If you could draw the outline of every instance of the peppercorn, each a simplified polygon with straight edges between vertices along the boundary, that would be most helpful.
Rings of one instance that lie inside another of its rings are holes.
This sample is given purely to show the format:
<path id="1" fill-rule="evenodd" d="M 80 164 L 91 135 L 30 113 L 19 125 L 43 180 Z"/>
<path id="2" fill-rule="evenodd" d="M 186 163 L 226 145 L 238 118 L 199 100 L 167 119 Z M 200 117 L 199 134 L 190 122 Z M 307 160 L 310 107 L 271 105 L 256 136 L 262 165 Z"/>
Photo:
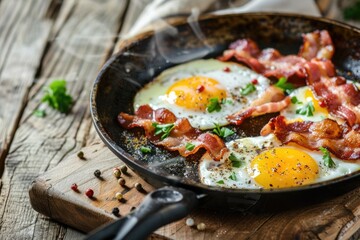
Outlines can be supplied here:
<path id="1" fill-rule="evenodd" d="M 191 218 L 187 218 L 186 221 L 186 225 L 190 227 L 194 226 L 195 223 L 193 219 Z"/>
<path id="2" fill-rule="evenodd" d="M 120 177 L 118 180 L 119 185 L 124 186 L 125 186 L 126 182 L 125 179 Z"/>
<path id="3" fill-rule="evenodd" d="M 84 152 L 83 151 L 79 151 L 77 154 L 77 157 L 81 159 L 85 159 L 84 156 Z"/>
<path id="4" fill-rule="evenodd" d="M 225 72 L 230 72 L 232 70 L 228 67 L 226 67 L 222 70 Z"/>
<path id="5" fill-rule="evenodd" d="M 203 223 L 201 223 L 197 225 L 197 229 L 201 231 L 202 231 L 206 229 L 206 225 Z"/>
<path id="6" fill-rule="evenodd" d="M 74 191 L 78 191 L 78 187 L 76 183 L 75 183 L 71 185 L 71 189 Z"/>
<path id="7" fill-rule="evenodd" d="M 134 186 L 138 191 L 142 191 L 143 189 L 142 185 L 140 184 L 142 183 L 135 183 Z"/>
<path id="8" fill-rule="evenodd" d="M 116 216 L 119 216 L 119 212 L 120 212 L 118 207 L 114 207 L 112 210 L 112 214 Z"/>
<path id="9" fill-rule="evenodd" d="M 120 178 L 121 174 L 121 172 L 118 168 L 114 168 L 113 171 L 113 173 L 116 178 Z"/>
<path id="10" fill-rule="evenodd" d="M 99 170 L 95 170 L 94 173 L 95 177 L 99 178 L 101 175 L 101 171 Z"/>
<path id="11" fill-rule="evenodd" d="M 116 199 L 121 200 L 123 197 L 123 195 L 119 192 L 118 191 L 115 195 Z"/>
<path id="12" fill-rule="evenodd" d="M 121 168 L 121 172 L 125 174 L 126 174 L 128 169 L 126 165 L 122 165 Z"/>
<path id="13" fill-rule="evenodd" d="M 91 189 L 87 189 L 85 193 L 86 196 L 90 198 L 92 198 L 94 194 L 94 191 Z"/>

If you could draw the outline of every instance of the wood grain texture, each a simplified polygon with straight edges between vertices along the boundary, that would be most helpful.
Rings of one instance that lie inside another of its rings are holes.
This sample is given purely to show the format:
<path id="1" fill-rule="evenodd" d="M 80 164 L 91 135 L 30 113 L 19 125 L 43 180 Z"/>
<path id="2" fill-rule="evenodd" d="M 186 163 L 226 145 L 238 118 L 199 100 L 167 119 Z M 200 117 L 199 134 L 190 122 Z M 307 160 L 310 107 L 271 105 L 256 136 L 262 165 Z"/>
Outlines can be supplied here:
<path id="1" fill-rule="evenodd" d="M 360 210 L 360 186 L 344 195 L 328 199 L 327 201 L 301 205 L 302 199 L 287 205 L 295 205 L 296 207 L 274 211 L 265 207 L 253 212 L 239 212 L 220 209 L 201 208 L 189 215 L 198 223 L 203 222 L 207 226 L 205 231 L 199 231 L 186 225 L 184 219 L 158 229 L 151 238 L 180 239 L 315 239 L 355 239 L 359 238 Z M 87 160 L 80 160 L 76 155 L 70 156 L 58 165 L 35 180 L 30 191 L 30 197 L 32 205 L 39 212 L 86 232 L 117 218 L 110 214 L 113 207 L 119 207 L 121 215 L 127 214 L 133 206 L 138 206 L 145 195 L 135 190 L 133 184 L 140 181 L 147 192 L 154 189 L 131 171 L 129 175 L 123 175 L 127 187 L 121 187 L 112 173 L 113 168 L 122 165 L 121 161 L 116 157 L 101 143 L 83 149 Z M 84 191 L 88 188 L 92 188 L 95 193 L 95 199 L 91 200 L 85 196 Z M 73 182 L 78 184 L 80 192 L 76 193 L 69 188 Z M 119 202 L 115 197 L 116 192 L 123 193 L 125 201 Z M 98 179 L 92 174 L 97 169 L 101 170 L 103 179 Z"/>
<path id="2" fill-rule="evenodd" d="M 47 50 L 46 55 L 42 58 L 41 69 L 37 69 L 39 77 L 29 93 L 29 98 L 25 98 L 27 105 L 16 132 L 8 155 L 5 160 L 5 169 L 2 179 L 2 186 L 0 198 L 0 213 L 2 221 L 0 228 L 0 235 L 10 239 L 53 239 L 64 238 L 67 229 L 64 227 L 35 212 L 30 206 L 27 191 L 32 181 L 40 174 L 58 164 L 70 153 L 78 150 L 84 145 L 91 123 L 88 107 L 90 89 L 100 67 L 113 45 L 114 38 L 117 36 L 121 18 L 127 1 L 117 0 L 93 0 L 77 1 L 65 0 L 63 4 L 70 7 L 61 10 L 54 24 L 57 28 Z M 60 114 L 39 103 L 43 93 L 42 88 L 53 80 L 59 78 L 67 80 L 69 90 L 75 101 L 71 113 L 67 115 Z M 47 113 L 46 118 L 37 118 L 31 114 L 38 107 L 44 108 Z M 39 15 L 39 11 L 34 10 L 35 14 Z M 38 35 L 34 32 L 34 38 Z"/>
<path id="3" fill-rule="evenodd" d="M 27 96 L 30 87 L 33 83 L 50 31 L 52 22 L 44 17 L 52 0 L 36 1 L 14 1 L 10 0 L 1 2 L 0 9 L 0 45 L 2 49 L 0 53 L 0 100 L 1 104 L 0 109 L 0 174 L 2 173 L 4 165 L 4 159 L 8 151 L 20 118 Z"/>

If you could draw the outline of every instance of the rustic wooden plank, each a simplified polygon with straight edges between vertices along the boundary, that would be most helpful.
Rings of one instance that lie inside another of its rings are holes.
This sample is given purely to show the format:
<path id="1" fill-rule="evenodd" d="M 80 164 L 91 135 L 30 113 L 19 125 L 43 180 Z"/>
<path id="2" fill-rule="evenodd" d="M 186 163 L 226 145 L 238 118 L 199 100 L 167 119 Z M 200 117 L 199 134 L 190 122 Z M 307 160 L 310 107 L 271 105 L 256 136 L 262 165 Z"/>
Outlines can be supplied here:
<path id="1" fill-rule="evenodd" d="M 321 202 L 317 201 L 313 202 L 305 199 L 296 199 L 287 203 L 279 210 L 270 209 L 265 205 L 256 211 L 239 212 L 218 208 L 199 208 L 189 215 L 198 223 L 206 223 L 206 230 L 202 231 L 186 226 L 185 219 L 167 225 L 157 230 L 151 238 L 180 239 L 301 239 L 307 238 L 314 239 L 347 239 L 356 235 L 359 230 L 360 218 L 360 187 L 340 196 L 329 198 Z M 83 149 L 87 160 L 80 160 L 76 155 L 70 156 L 54 168 L 41 176 L 34 181 L 30 193 L 31 203 L 35 209 L 59 221 L 87 232 L 116 218 L 111 213 L 112 208 L 119 207 L 121 215 L 126 215 L 132 207 L 140 204 L 145 194 L 136 191 L 133 187 L 134 182 L 140 182 L 148 192 L 154 188 L 145 182 L 130 170 L 128 175 L 123 175 L 128 188 L 120 187 L 112 173 L 112 169 L 122 164 L 119 159 L 100 143 Z M 88 199 L 83 192 L 88 188 L 92 188 L 95 193 L 95 200 Z M 116 192 L 122 192 L 126 201 L 120 202 L 114 198 Z M 69 188 L 73 182 L 78 184 L 80 192 L 76 193 Z M 103 179 L 97 179 L 92 173 L 97 169 L 101 170 Z M 302 204 L 306 201 L 310 204 Z M 71 218 L 67 217 L 71 214 Z"/>
<path id="2" fill-rule="evenodd" d="M 1 2 L 0 9 L 0 45 L 3 49 L 0 53 L 0 100 L 1 104 L 0 111 L 0 176 L 3 170 L 4 160 L 7 153 L 19 120 L 28 93 L 28 89 L 32 84 L 44 50 L 51 27 L 51 21 L 44 18 L 46 12 L 51 0 L 41 1 L 37 0 L 31 1 L 15 1 L 10 0 Z"/>
<path id="3" fill-rule="evenodd" d="M 10 239 L 56 239 L 65 237 L 66 228 L 36 213 L 29 205 L 27 190 L 31 182 L 40 174 L 56 165 L 70 153 L 80 149 L 89 130 L 90 120 L 88 109 L 89 94 L 92 83 L 96 76 L 99 67 L 113 45 L 113 40 L 117 35 L 122 14 L 127 2 L 123 0 L 87 0 L 85 1 L 77 1 L 74 7 L 61 11 L 58 20 L 66 19 L 62 24 L 54 23 L 59 27 L 52 43 L 43 59 L 38 80 L 30 93 L 30 98 L 16 133 L 9 152 L 6 158 L 5 169 L 2 181 L 3 186 L 0 197 L 0 210 L 1 220 L 0 233 Z M 60 114 L 39 103 L 42 96 L 42 87 L 57 78 L 63 78 L 67 80 L 69 90 L 75 101 L 71 113 L 67 115 Z M 44 118 L 37 118 L 31 114 L 38 106 L 46 108 L 47 116 Z M 64 4 L 68 6 L 71 0 L 65 0 Z"/>

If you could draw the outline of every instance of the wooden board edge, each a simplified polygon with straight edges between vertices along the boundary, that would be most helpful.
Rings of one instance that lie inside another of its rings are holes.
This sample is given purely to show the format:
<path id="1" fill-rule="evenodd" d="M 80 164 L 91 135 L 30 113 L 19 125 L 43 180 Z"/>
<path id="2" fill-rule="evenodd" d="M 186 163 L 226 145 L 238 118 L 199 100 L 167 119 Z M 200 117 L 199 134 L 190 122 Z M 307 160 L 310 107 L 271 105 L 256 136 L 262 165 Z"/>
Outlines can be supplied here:
<path id="1" fill-rule="evenodd" d="M 56 190 L 50 185 L 46 183 L 46 179 L 41 176 L 33 181 L 29 190 L 29 195 L 30 203 L 34 210 L 54 220 L 65 224 L 86 233 L 96 229 L 90 226 L 100 226 L 108 223 L 112 221 L 116 218 L 102 210 L 87 204 L 79 204 L 78 200 L 76 205 L 72 204 L 75 200 Z M 64 199 L 67 199 L 69 203 L 64 209 Z M 76 215 L 78 217 L 68 217 Z"/>

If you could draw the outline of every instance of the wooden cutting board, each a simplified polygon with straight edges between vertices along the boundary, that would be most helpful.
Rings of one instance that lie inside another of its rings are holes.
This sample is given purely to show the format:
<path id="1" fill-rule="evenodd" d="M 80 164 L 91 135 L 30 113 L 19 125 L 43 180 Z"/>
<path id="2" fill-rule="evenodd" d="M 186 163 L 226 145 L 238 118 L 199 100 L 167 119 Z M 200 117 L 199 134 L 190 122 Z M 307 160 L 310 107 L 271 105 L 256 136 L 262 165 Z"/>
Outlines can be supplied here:
<path id="1" fill-rule="evenodd" d="M 79 159 L 76 154 L 64 160 L 56 167 L 37 178 L 33 183 L 29 192 L 31 204 L 35 210 L 58 221 L 71 226 L 84 232 L 88 232 L 117 218 L 110 213 L 114 207 L 119 207 L 121 215 L 126 215 L 132 207 L 138 207 L 146 193 L 139 192 L 132 186 L 137 182 L 141 183 L 147 192 L 152 191 L 152 187 L 129 170 L 129 174 L 121 176 L 126 180 L 126 187 L 120 186 L 113 174 L 113 168 L 122 165 L 121 161 L 103 145 L 99 143 L 83 149 L 85 159 Z M 190 215 L 198 223 L 206 223 L 206 229 L 202 231 L 186 226 L 184 219 L 158 229 L 151 237 L 159 239 L 215 239 L 219 238 L 228 239 L 241 239 L 245 238 L 258 239 L 360 239 L 360 186 L 343 195 L 331 198 L 324 202 L 302 205 L 300 203 L 308 199 L 299 199 L 298 203 L 291 203 L 294 207 L 281 210 L 268 209 L 258 212 L 240 212 L 218 209 L 210 209 L 200 208 Z M 84 195 L 87 188 L 92 188 L 95 194 L 93 200 Z M 126 200 L 119 202 L 115 197 L 116 192 L 121 192 Z M 96 178 L 93 173 L 97 169 L 102 172 L 102 179 Z M 78 184 L 79 192 L 75 192 L 70 188 L 73 183 Z"/>

